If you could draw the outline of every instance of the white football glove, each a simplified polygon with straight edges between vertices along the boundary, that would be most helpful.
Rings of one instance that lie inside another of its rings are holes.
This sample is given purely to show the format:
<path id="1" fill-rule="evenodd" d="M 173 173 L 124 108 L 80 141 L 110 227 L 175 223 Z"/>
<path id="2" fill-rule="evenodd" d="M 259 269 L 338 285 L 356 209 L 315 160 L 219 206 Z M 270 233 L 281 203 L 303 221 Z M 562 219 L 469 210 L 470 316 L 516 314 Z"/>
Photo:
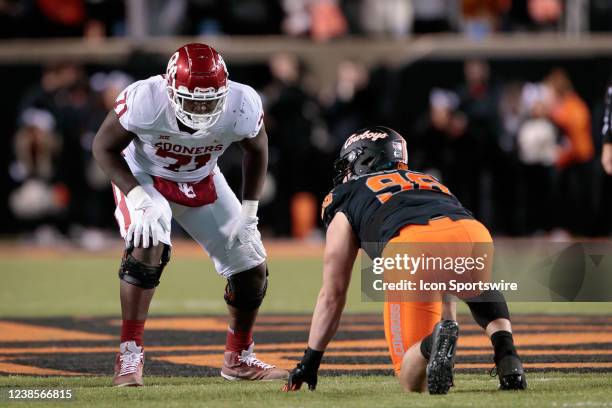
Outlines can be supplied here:
<path id="1" fill-rule="evenodd" d="M 265 257 L 265 251 L 262 245 L 260 245 L 261 239 L 260 234 L 257 227 L 258 223 L 257 211 L 258 205 L 258 201 L 252 200 L 243 200 L 241 215 L 231 224 L 230 232 L 226 246 L 227 250 L 231 249 L 238 242 L 245 244 L 248 243 L 252 243 L 255 250 L 260 256 Z"/>
<path id="2" fill-rule="evenodd" d="M 142 237 L 142 248 L 148 248 L 150 243 L 151 238 L 153 246 L 159 245 L 159 239 L 165 232 L 170 232 L 170 221 L 165 217 L 163 212 L 154 202 L 146 192 L 142 186 L 137 186 L 128 193 L 127 198 L 133 209 L 131 222 L 126 234 L 125 239 L 128 246 L 133 241 L 134 247 L 140 247 Z"/>

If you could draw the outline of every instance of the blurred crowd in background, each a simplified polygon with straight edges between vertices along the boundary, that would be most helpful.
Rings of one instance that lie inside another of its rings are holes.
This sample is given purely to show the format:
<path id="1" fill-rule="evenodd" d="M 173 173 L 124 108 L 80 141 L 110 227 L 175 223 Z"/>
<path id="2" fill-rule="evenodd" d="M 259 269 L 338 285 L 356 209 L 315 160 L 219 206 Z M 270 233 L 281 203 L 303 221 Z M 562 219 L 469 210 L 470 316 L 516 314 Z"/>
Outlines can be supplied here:
<path id="1" fill-rule="evenodd" d="M 586 102 L 574 89 L 571 79 L 563 69 L 552 69 L 536 83 L 515 78 L 498 81 L 486 60 L 466 60 L 461 66 L 463 79 L 451 87 L 429 87 L 423 104 L 416 94 L 398 92 L 398 71 L 390 68 L 367 69 L 356 61 L 344 60 L 337 68 L 337 79 L 333 89 L 321 90 L 311 84 L 306 67 L 291 53 L 272 56 L 267 67 L 236 67 L 238 79 L 252 75 L 266 110 L 265 122 L 270 140 L 269 175 L 261 205 L 261 226 L 266 236 L 320 238 L 319 204 L 331 187 L 332 165 L 346 136 L 370 124 L 384 124 L 398 129 L 408 142 L 411 169 L 433 173 L 480 219 L 497 235 L 526 236 L 562 233 L 581 236 L 610 234 L 610 181 L 603 174 L 595 158 L 600 141 L 601 100 Z M 107 233 L 114 234 L 113 203 L 109 182 L 93 162 L 90 149 L 95 133 L 119 92 L 135 79 L 120 71 L 86 73 L 85 68 L 71 62 L 46 66 L 39 81 L 24 93 L 19 104 L 18 127 L 13 139 L 14 152 L 8 170 L 12 185 L 8 203 L 21 231 L 34 232 L 37 240 L 52 241 L 69 236 L 93 246 L 101 245 Z M 241 152 L 238 148 L 228 150 L 219 162 L 231 185 L 239 192 L 241 175 Z M 405 114 L 406 104 L 415 114 Z M 266 71 L 258 80 L 257 71 Z"/>
<path id="2" fill-rule="evenodd" d="M 253 86 L 262 96 L 270 145 L 269 174 L 261 201 L 260 224 L 264 236 L 319 239 L 323 236 L 319 216 L 321 201 L 331 187 L 332 165 L 346 136 L 363 127 L 379 123 L 396 129 L 407 139 L 411 169 L 433 173 L 497 236 L 606 236 L 612 232 L 612 178 L 605 176 L 596 160 L 601 148 L 600 134 L 604 87 L 612 72 L 610 60 L 589 59 L 524 61 L 520 56 L 490 63 L 480 59 L 419 61 L 400 66 L 376 65 L 370 68 L 353 59 L 344 59 L 337 65 L 334 85 L 322 88 L 305 63 L 291 53 L 272 54 L 266 64 L 228 63 L 230 78 Z M 5 168 L 0 190 L 7 197 L 0 234 L 23 233 L 27 239 L 44 244 L 71 242 L 97 249 L 118 238 L 113 218 L 114 204 L 109 182 L 90 155 L 93 137 L 117 96 L 131 82 L 164 71 L 166 59 L 137 54 L 120 66 L 83 65 L 73 61 L 58 61 L 42 66 L 1 66 L 1 76 L 12 79 L 6 86 L 18 97 L 0 99 L 0 118 L 12 136 L 7 149 L 0 149 L 0 162 Z M 497 31 L 522 31 L 569 30 L 566 6 L 575 0 L 293 0 L 271 1 L 247 0 L 148 0 L 151 35 L 285 34 L 323 40 L 350 35 L 408 36 L 420 33 L 455 31 L 478 37 Z M 107 0 L 0 0 L 0 34 L 6 37 L 83 36 L 90 38 L 127 35 L 125 2 Z M 590 31 L 612 30 L 612 1 L 574 1 L 588 6 Z M 234 147 L 224 154 L 219 163 L 231 186 L 239 193 L 241 180 L 241 151 Z"/>
<path id="3" fill-rule="evenodd" d="M 51 243 L 65 235 L 81 235 L 90 231 L 89 240 L 93 246 L 101 245 L 103 237 L 97 232 L 110 227 L 108 215 L 112 208 L 112 195 L 109 203 L 109 181 L 92 159 L 91 147 L 94 136 L 106 115 L 113 108 L 117 94 L 134 80 L 120 70 L 107 73 L 99 72 L 88 77 L 81 66 L 71 63 L 58 63 L 45 67 L 39 82 L 24 90 L 18 109 L 18 129 L 13 139 L 14 157 L 8 167 L 9 178 L 17 186 L 8 197 L 9 207 L 19 223 L 19 229 L 23 231 L 34 231 L 43 242 Z"/>
<path id="4" fill-rule="evenodd" d="M 529 31 L 610 31 L 612 27 L 612 2 L 604 0 L 340 0 L 132 0 L 128 2 L 113 0 L 1 0 L 0 5 L 0 36 L 5 37 L 59 37 L 82 36 L 89 38 L 128 36 L 130 8 L 125 6 L 130 2 L 138 11 L 138 4 L 148 9 L 147 22 L 148 34 L 162 36 L 191 35 L 249 35 L 282 34 L 324 40 L 351 35 L 367 35 L 404 37 L 416 34 L 447 32 L 462 32 L 477 38 L 496 32 Z"/>

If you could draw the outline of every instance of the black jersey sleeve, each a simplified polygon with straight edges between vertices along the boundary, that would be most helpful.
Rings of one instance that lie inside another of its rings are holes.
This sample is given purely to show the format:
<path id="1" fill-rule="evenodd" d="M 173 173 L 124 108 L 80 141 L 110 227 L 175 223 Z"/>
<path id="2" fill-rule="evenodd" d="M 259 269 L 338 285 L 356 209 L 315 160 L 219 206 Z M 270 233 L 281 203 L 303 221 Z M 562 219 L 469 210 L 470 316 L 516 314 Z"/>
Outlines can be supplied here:
<path id="1" fill-rule="evenodd" d="M 346 216 L 353 230 L 357 236 L 359 230 L 352 209 L 355 203 L 351 203 L 351 199 L 353 191 L 352 186 L 347 184 L 343 184 L 333 189 L 325 198 L 322 205 L 321 215 L 325 227 L 327 229 L 337 212 L 341 212 Z"/>
<path id="2" fill-rule="evenodd" d="M 326 196 L 323 201 L 322 205 L 321 214 L 321 218 L 326 229 L 328 227 L 335 214 L 337 210 L 337 204 L 334 200 L 334 193 L 332 189 Z"/>
<path id="3" fill-rule="evenodd" d="M 322 218 L 325 228 L 327 228 L 338 211 L 339 212 L 346 212 L 347 201 L 344 192 L 339 188 L 335 188 L 327 194 L 323 202 L 321 214 Z"/>

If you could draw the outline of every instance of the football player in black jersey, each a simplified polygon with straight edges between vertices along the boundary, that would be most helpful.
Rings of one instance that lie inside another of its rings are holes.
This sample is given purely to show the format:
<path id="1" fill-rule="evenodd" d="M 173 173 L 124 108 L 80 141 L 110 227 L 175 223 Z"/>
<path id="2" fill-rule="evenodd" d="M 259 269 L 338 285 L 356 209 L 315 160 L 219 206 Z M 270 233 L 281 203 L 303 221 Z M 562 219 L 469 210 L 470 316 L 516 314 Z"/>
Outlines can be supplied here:
<path id="1" fill-rule="evenodd" d="M 323 283 L 313 315 L 307 349 L 302 360 L 292 372 L 284 390 L 289 391 L 299 390 L 305 382 L 312 391 L 316 388 L 318 368 L 325 350 L 338 328 L 345 301 L 354 262 L 360 247 L 372 258 L 381 256 L 388 243 L 482 243 L 493 245 L 489 231 L 473 217 L 450 192 L 447 188 L 430 175 L 409 171 L 405 139 L 392 129 L 378 126 L 364 129 L 350 136 L 345 142 L 335 166 L 334 188 L 324 200 L 322 214 L 327 229 L 323 271 Z M 384 307 L 385 334 L 394 368 L 404 390 L 421 392 L 427 389 L 433 394 L 446 394 L 453 383 L 454 358 L 459 330 L 451 303 L 431 302 L 402 302 L 386 301 Z M 522 365 L 514 346 L 508 308 L 503 295 L 496 291 L 485 291 L 466 301 L 476 321 L 486 332 L 493 344 L 495 361 L 501 389 L 525 389 L 527 385 Z"/>

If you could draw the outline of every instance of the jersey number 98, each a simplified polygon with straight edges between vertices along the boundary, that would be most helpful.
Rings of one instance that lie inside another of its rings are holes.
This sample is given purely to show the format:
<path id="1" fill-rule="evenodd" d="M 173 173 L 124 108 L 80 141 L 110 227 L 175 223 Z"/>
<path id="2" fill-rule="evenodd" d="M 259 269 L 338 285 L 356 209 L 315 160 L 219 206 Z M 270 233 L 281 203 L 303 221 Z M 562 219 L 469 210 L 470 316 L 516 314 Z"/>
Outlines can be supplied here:
<path id="1" fill-rule="evenodd" d="M 382 203 L 384 203 L 395 194 L 402 191 L 417 190 L 432 190 L 442 192 L 451 196 L 449 189 L 439 182 L 433 177 L 427 174 L 408 171 L 396 171 L 398 172 L 386 173 L 372 176 L 367 179 L 366 184 L 376 195 L 377 199 Z"/>

